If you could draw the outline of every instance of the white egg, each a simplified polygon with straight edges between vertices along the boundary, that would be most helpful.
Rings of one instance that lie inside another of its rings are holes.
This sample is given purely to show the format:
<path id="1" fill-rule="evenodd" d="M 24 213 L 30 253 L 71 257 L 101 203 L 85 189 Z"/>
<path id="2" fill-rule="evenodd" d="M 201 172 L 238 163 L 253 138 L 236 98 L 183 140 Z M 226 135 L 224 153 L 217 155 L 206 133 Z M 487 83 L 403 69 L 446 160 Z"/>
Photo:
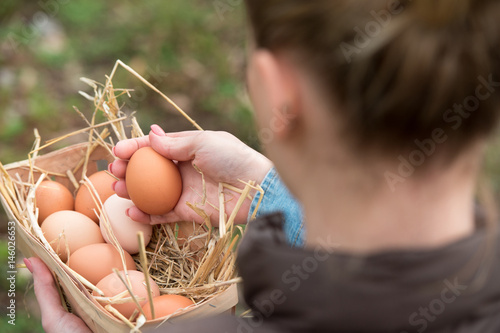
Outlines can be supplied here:
<path id="1" fill-rule="evenodd" d="M 144 234 L 145 245 L 149 244 L 152 234 L 152 225 L 149 225 L 136 222 L 126 215 L 126 210 L 134 206 L 133 202 L 130 200 L 122 198 L 115 194 L 106 200 L 103 206 L 103 213 L 106 214 L 108 220 L 111 228 L 116 238 L 124 250 L 131 254 L 135 254 L 139 252 L 139 245 L 137 237 L 137 233 L 141 230 Z M 101 232 L 104 239 L 107 243 L 111 243 L 105 225 L 105 223 L 101 215 L 100 224 Z"/>

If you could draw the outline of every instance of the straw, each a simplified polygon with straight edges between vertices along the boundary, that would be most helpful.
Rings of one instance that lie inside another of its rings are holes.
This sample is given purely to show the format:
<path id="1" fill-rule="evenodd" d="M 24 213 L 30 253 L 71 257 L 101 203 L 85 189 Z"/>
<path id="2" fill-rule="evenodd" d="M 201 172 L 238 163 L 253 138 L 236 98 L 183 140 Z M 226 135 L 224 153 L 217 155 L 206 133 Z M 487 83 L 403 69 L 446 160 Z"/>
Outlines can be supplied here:
<path id="1" fill-rule="evenodd" d="M 75 187 L 87 186 L 97 207 L 96 212 L 101 218 L 101 225 L 107 231 L 112 245 L 119 251 L 122 263 L 125 269 L 124 251 L 115 236 L 106 215 L 102 213 L 102 203 L 93 185 L 89 181 L 87 174 L 89 165 L 93 160 L 93 154 L 99 151 L 107 152 L 109 160 L 113 159 L 111 148 L 117 141 L 129 138 L 136 138 L 144 135 L 134 114 L 126 115 L 117 99 L 129 96 L 131 89 L 114 88 L 113 79 L 119 67 L 122 67 L 158 94 L 170 104 L 198 130 L 203 129 L 170 99 L 131 68 L 118 60 L 104 84 L 85 78 L 81 79 L 93 89 L 94 94 L 79 93 L 92 102 L 94 110 L 88 120 L 78 107 L 73 109 L 83 120 L 86 127 L 50 140 L 43 145 L 38 131 L 34 130 L 35 140 L 27 161 L 15 163 L 7 168 L 0 163 L 0 193 L 2 201 L 15 217 L 44 247 L 55 261 L 74 279 L 90 290 L 100 295 L 94 298 L 108 304 L 104 308 L 134 330 L 143 324 L 144 316 L 139 316 L 136 327 L 132 322 L 135 318 L 126 318 L 110 305 L 131 300 L 135 302 L 141 315 L 142 309 L 132 292 L 127 273 L 124 277 L 114 269 L 129 293 L 130 297 L 125 293 L 107 299 L 98 288 L 63 263 L 44 237 L 37 220 L 38 214 L 35 199 L 36 188 L 44 179 L 50 176 L 59 177 Z M 198 201 L 184 203 L 203 219 L 203 224 L 181 221 L 173 225 L 162 225 L 154 226 L 150 244 L 144 244 L 143 235 L 139 234 L 140 253 L 134 256 L 137 268 L 144 273 L 148 294 L 148 299 L 154 316 L 154 310 L 150 285 L 150 278 L 157 283 L 162 294 L 177 294 L 186 296 L 198 304 L 205 302 L 225 291 L 230 286 L 241 281 L 237 276 L 234 264 L 236 259 L 234 250 L 241 236 L 234 234 L 242 229 L 233 225 L 238 211 L 246 200 L 252 200 L 251 192 L 263 192 L 261 188 L 252 181 L 240 181 L 242 188 L 223 183 L 219 184 L 218 203 L 208 202 L 207 197 L 205 178 L 202 170 L 193 164 L 194 169 L 201 175 L 201 193 L 197 193 Z M 44 167 L 37 162 L 45 149 L 74 136 L 87 133 L 83 156 L 73 165 L 66 169 Z M 213 207 L 218 213 L 219 227 L 217 231 L 212 225 L 210 215 L 202 208 L 206 205 Z M 226 195 L 228 190 L 240 195 L 231 213 L 227 209 Z M 107 120 L 96 124 L 97 113 L 102 113 Z M 19 171 L 15 179 L 10 175 L 16 173 L 11 170 Z"/>
<path id="2" fill-rule="evenodd" d="M 128 275 L 127 271 L 125 269 L 124 273 L 127 279 L 124 278 L 116 268 L 112 268 L 113 272 L 115 273 L 126 288 L 129 294 L 136 306 L 142 314 L 144 314 L 141 306 L 136 296 L 134 295 Z"/>
<path id="3" fill-rule="evenodd" d="M 145 249 L 144 233 L 141 231 L 139 232 L 138 233 L 138 239 L 140 254 L 140 259 L 145 279 L 147 289 L 148 293 L 148 300 L 150 307 L 153 320 L 155 317 L 155 313 L 152 294 L 148 268 L 147 259 Z"/>

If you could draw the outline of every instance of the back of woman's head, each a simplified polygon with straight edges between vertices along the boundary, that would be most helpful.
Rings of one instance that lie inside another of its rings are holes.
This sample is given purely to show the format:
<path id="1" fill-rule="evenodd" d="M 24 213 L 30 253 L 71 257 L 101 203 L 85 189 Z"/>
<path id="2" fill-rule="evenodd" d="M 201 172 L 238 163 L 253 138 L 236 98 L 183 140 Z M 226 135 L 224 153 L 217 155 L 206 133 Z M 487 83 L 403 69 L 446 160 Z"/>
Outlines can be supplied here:
<path id="1" fill-rule="evenodd" d="M 399 152 L 414 148 L 415 140 L 424 140 L 441 131 L 451 152 L 457 152 L 470 143 L 489 135 L 494 131 L 500 112 L 500 0 L 309 0 L 246 0 L 247 7 L 257 47 L 269 49 L 274 52 L 291 51 L 301 57 L 300 64 L 306 64 L 320 83 L 327 96 L 332 96 L 336 102 L 340 103 L 346 131 L 355 144 L 388 152 Z"/>

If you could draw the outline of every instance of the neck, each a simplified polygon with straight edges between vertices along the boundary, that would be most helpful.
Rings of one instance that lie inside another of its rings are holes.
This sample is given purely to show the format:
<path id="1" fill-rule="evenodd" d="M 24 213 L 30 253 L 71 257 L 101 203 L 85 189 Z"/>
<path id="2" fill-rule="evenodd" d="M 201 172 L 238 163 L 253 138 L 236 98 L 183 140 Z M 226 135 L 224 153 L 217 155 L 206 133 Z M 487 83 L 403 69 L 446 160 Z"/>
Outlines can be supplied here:
<path id="1" fill-rule="evenodd" d="M 474 193 L 478 163 L 471 163 L 468 155 L 469 161 L 459 161 L 446 168 L 436 168 L 435 172 L 424 175 L 415 175 L 398 184 L 395 188 L 388 185 L 381 171 L 379 177 L 350 167 L 342 171 L 324 167 L 311 173 L 311 181 L 307 182 L 309 186 L 302 188 L 300 198 L 304 206 L 307 229 L 307 246 L 326 243 L 334 246 L 340 250 L 363 254 L 392 249 L 426 249 L 440 246 L 455 241 L 472 233 L 474 229 Z M 316 175 L 330 175 L 327 179 Z"/>

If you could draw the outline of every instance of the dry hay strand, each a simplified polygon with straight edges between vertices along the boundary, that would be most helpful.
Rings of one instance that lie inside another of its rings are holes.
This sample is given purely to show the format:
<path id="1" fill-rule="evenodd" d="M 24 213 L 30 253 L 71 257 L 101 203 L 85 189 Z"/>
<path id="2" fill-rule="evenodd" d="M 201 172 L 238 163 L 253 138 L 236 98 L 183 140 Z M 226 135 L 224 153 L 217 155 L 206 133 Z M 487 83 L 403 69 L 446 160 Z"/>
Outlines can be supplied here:
<path id="1" fill-rule="evenodd" d="M 88 180 L 87 175 L 91 155 L 100 147 L 107 151 L 108 158 L 114 159 L 111 150 L 115 142 L 129 138 L 136 138 L 144 135 L 133 113 L 128 116 L 121 108 L 118 99 L 125 96 L 131 97 L 129 89 L 115 89 L 112 80 L 117 70 L 120 66 L 161 96 L 192 124 L 198 131 L 203 129 L 170 99 L 131 68 L 118 60 L 104 84 L 85 78 L 81 79 L 93 89 L 94 97 L 82 91 L 80 94 L 93 102 L 94 109 L 89 120 L 77 107 L 73 108 L 86 124 L 84 128 L 48 141 L 42 145 L 39 133 L 35 129 L 35 141 L 27 160 L 10 165 L 8 169 L 0 163 L 0 197 L 4 206 L 26 230 L 41 242 L 51 256 L 74 280 L 79 282 L 89 291 L 96 291 L 100 296 L 94 298 L 105 304 L 104 308 L 121 320 L 133 330 L 142 325 L 145 319 L 137 312 L 130 318 L 123 318 L 111 305 L 129 300 L 137 301 L 134 296 L 119 295 L 112 298 L 104 297 L 102 291 L 64 264 L 44 237 L 38 222 L 38 211 L 36 207 L 35 192 L 40 183 L 45 179 L 55 177 L 73 186 L 76 190 L 81 186 L 87 186 L 98 208 L 96 214 L 100 215 L 102 204 L 93 186 Z M 219 211 L 219 228 L 214 228 L 210 222 L 210 216 L 201 208 L 207 201 L 203 171 L 192 165 L 202 176 L 203 193 L 199 193 L 200 202 L 185 204 L 203 218 L 204 224 L 200 225 L 187 221 L 182 221 L 172 224 L 156 225 L 153 230 L 153 236 L 147 247 L 141 247 L 139 254 L 134 256 L 137 268 L 144 273 L 147 281 L 149 275 L 159 286 L 162 294 L 175 294 L 184 295 L 199 304 L 221 293 L 231 285 L 240 282 L 235 269 L 235 250 L 242 228 L 234 225 L 234 218 L 245 200 L 252 200 L 251 191 L 264 193 L 261 188 L 252 181 L 241 182 L 242 189 L 227 184 L 219 183 L 219 202 L 209 204 Z M 36 165 L 42 151 L 68 138 L 86 133 L 87 138 L 84 142 L 84 155 L 67 170 L 49 169 Z M 225 209 L 225 190 L 240 193 L 236 206 L 228 218 Z M 113 245 L 120 252 L 124 266 L 124 252 L 113 233 L 106 218 L 103 213 L 100 223 L 104 224 Z M 125 277 L 119 276 L 130 291 L 130 282 L 126 273 Z M 106 120 L 100 123 L 96 123 L 97 113 L 102 113 Z M 147 298 L 151 304 L 151 294 Z"/>

